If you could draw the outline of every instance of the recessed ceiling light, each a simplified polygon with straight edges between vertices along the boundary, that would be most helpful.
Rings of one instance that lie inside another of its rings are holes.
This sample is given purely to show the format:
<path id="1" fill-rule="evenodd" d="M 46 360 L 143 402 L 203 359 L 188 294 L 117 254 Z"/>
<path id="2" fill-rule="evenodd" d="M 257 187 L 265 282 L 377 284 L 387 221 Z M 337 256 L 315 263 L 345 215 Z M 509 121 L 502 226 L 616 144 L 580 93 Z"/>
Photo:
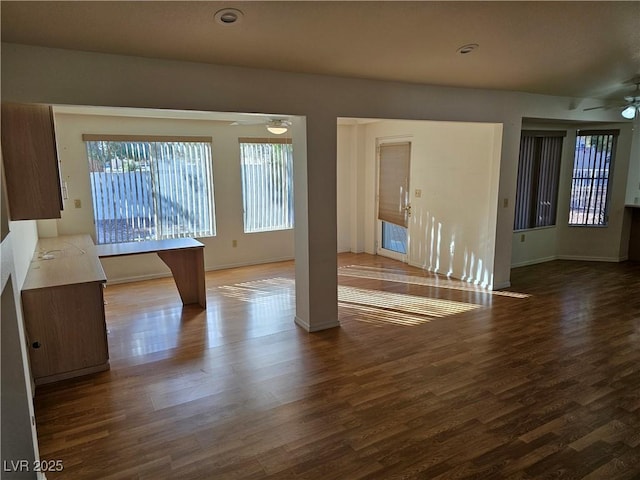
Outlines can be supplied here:
<path id="1" fill-rule="evenodd" d="M 217 23 L 224 25 L 229 25 L 236 24 L 242 20 L 243 14 L 240 10 L 232 8 L 225 8 L 216 12 L 214 17 Z"/>
<path id="2" fill-rule="evenodd" d="M 460 47 L 457 50 L 458 53 L 463 55 L 471 53 L 479 47 L 479 44 L 473 43 L 469 44 L 467 44 Z"/>

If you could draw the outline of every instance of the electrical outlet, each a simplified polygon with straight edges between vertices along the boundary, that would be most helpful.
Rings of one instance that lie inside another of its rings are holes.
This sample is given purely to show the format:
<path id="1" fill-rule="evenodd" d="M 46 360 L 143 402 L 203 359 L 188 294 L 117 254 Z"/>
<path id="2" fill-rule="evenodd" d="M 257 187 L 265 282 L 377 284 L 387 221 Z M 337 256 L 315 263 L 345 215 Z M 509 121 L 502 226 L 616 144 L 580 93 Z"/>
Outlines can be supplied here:
<path id="1" fill-rule="evenodd" d="M 79 199 L 74 199 L 74 207 L 77 208 L 81 208 L 81 200 Z"/>
<path id="2" fill-rule="evenodd" d="M 233 239 L 235 240 L 232 240 L 232 247 L 235 247 L 233 248 L 237 247 L 237 240 Z"/>

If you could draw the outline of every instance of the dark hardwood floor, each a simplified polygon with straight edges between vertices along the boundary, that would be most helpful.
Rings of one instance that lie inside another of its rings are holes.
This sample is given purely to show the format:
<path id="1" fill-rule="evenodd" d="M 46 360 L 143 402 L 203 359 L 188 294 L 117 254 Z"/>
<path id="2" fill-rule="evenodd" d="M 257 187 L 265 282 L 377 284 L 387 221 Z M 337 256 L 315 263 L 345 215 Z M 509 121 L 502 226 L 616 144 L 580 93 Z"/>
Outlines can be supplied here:
<path id="1" fill-rule="evenodd" d="M 207 273 L 207 311 L 182 307 L 171 278 L 107 287 L 106 292 L 111 371 L 38 388 L 35 401 L 41 458 L 63 460 L 64 472 L 47 474 L 48 479 L 464 479 L 640 479 L 640 263 L 611 264 L 558 261 L 513 270 L 510 290 L 492 293 L 380 257 L 348 254 L 339 256 L 340 328 L 309 334 L 294 325 L 293 262 L 288 262 Z"/>

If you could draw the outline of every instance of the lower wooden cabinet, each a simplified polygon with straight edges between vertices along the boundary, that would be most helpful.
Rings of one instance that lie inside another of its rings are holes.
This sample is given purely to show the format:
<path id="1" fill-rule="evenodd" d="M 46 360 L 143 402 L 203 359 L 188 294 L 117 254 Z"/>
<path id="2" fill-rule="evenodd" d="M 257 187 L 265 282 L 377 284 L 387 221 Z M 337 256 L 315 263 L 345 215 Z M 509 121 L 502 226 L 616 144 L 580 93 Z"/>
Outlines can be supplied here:
<path id="1" fill-rule="evenodd" d="M 36 385 L 104 370 L 109 368 L 103 296 L 103 284 L 99 282 L 58 286 L 22 292 L 23 311 L 30 344 L 29 347 L 32 372 Z"/>
<path id="2" fill-rule="evenodd" d="M 630 205 L 626 207 L 631 211 L 631 218 L 630 237 L 628 249 L 628 259 L 634 261 L 640 261 L 640 205 Z"/>
<path id="3" fill-rule="evenodd" d="M 21 293 L 24 319 L 29 346 L 30 365 L 35 384 L 39 385 L 109 369 L 109 360 L 103 294 L 106 278 L 91 239 L 87 234 L 43 239 L 39 241 Z"/>

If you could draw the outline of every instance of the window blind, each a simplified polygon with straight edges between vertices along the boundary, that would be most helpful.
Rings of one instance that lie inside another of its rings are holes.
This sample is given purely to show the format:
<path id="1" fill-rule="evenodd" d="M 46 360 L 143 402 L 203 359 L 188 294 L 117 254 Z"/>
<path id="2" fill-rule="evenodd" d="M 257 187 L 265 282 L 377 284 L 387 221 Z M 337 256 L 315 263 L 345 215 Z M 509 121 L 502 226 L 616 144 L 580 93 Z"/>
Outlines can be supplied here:
<path id="1" fill-rule="evenodd" d="M 291 139 L 239 138 L 244 213 L 243 218 L 245 233 L 272 231 L 293 228 L 294 223 L 293 188 L 293 155 Z"/>
<path id="2" fill-rule="evenodd" d="M 89 165 L 97 243 L 115 243 L 154 239 L 188 237 L 202 237 L 215 235 L 215 227 L 211 146 L 211 139 L 207 137 L 173 137 L 114 135 L 84 135 Z"/>
<path id="3" fill-rule="evenodd" d="M 514 229 L 517 230 L 555 225 L 556 221 L 558 188 L 562 151 L 563 137 L 567 134 L 562 131 L 523 131 L 521 138 L 518 166 L 517 186 L 514 225 Z"/>
<path id="4" fill-rule="evenodd" d="M 411 145 L 409 141 L 400 143 L 387 143 L 379 145 L 378 219 L 404 227 L 408 226 L 408 215 L 405 209 L 409 200 L 408 184 L 409 180 L 410 156 Z"/>

